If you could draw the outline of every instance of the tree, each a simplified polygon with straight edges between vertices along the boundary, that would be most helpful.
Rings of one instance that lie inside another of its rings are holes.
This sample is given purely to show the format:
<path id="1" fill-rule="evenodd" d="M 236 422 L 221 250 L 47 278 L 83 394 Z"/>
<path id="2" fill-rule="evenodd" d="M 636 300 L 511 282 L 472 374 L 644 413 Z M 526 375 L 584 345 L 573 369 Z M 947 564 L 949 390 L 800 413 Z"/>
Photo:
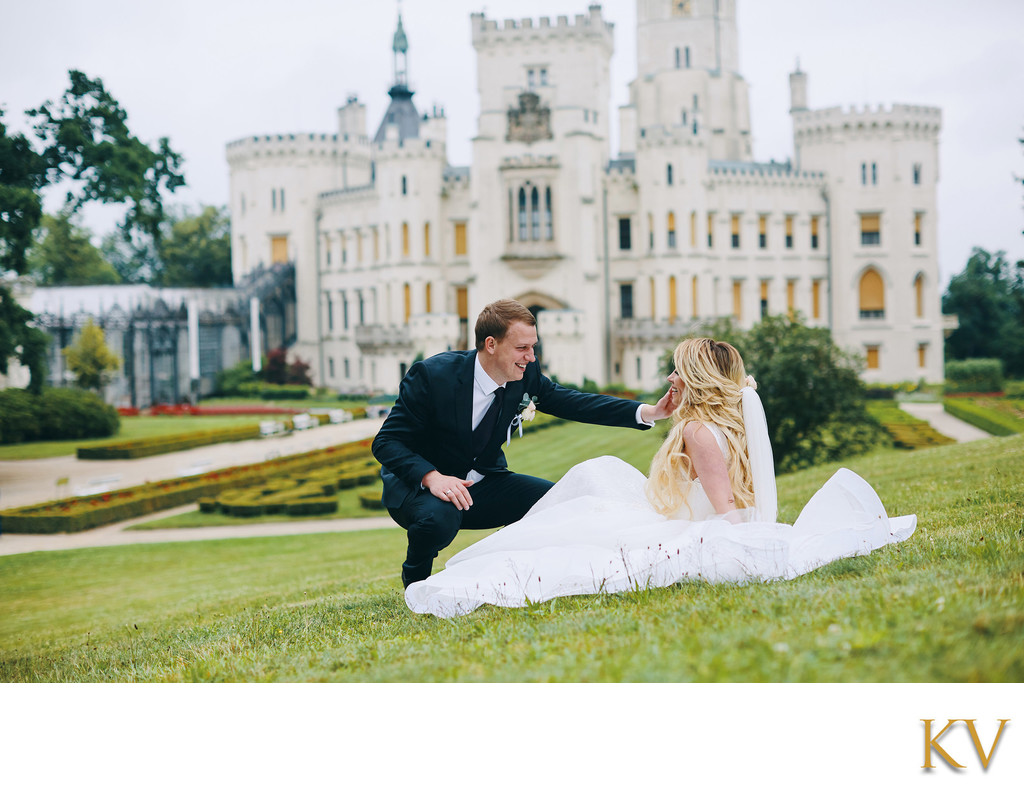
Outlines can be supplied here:
<path id="1" fill-rule="evenodd" d="M 103 330 L 90 318 L 73 344 L 62 350 L 69 369 L 75 374 L 77 386 L 98 392 L 108 380 L 109 374 L 121 367 L 120 358 L 112 352 L 106 342 Z"/>
<path id="2" fill-rule="evenodd" d="M 69 285 L 118 284 L 122 280 L 116 271 L 91 242 L 89 231 L 75 223 L 69 214 L 62 212 L 54 216 L 45 213 L 42 220 L 42 234 L 30 252 L 28 258 L 28 263 L 32 276 L 42 285 Z"/>
<path id="3" fill-rule="evenodd" d="M 42 214 L 40 191 L 46 183 L 46 160 L 34 150 L 26 137 L 20 134 L 9 134 L 3 120 L 4 109 L 0 106 L 0 270 L 12 270 L 19 274 L 24 274 L 26 270 L 26 253 L 33 241 L 33 232 L 39 224 Z"/>
<path id="4" fill-rule="evenodd" d="M 34 121 L 34 131 L 43 144 L 42 155 L 46 162 L 48 182 L 71 179 L 75 189 L 68 192 L 67 201 L 73 214 L 91 199 L 106 203 L 126 203 L 127 211 L 121 227 L 125 235 L 137 232 L 145 233 L 159 245 L 164 212 L 162 193 L 185 185 L 184 177 L 179 172 L 183 158 L 171 149 L 167 138 L 160 139 L 156 150 L 152 149 L 130 132 L 127 123 L 127 114 L 98 78 L 94 79 L 77 70 L 70 70 L 70 85 L 58 103 L 48 101 L 26 114 Z"/>
<path id="5" fill-rule="evenodd" d="M 29 392 L 37 393 L 41 390 L 46 377 L 47 367 L 46 350 L 49 340 L 44 332 L 31 326 L 33 314 L 20 306 L 7 286 L 0 283 L 0 373 L 6 374 L 9 370 L 10 359 L 15 359 L 30 370 Z"/>
<path id="6" fill-rule="evenodd" d="M 312 382 L 309 372 L 309 365 L 301 360 L 296 358 L 291 364 L 287 363 L 287 352 L 285 348 L 278 348 L 270 352 L 263 367 L 262 375 L 265 382 L 272 384 L 286 384 L 311 386 Z"/>
<path id="7" fill-rule="evenodd" d="M 1004 251 L 991 254 L 980 248 L 975 247 L 963 271 L 952 278 L 943 299 L 943 312 L 958 316 L 960 326 L 948 336 L 945 343 L 947 359 L 1000 358 L 1008 375 L 1018 377 L 1024 376 L 1024 263 L 1013 266 L 1006 260 Z"/>
<path id="8" fill-rule="evenodd" d="M 196 215 L 182 215 L 171 222 L 169 232 L 158 246 L 161 267 L 153 281 L 164 286 L 186 286 L 191 287 L 232 286 L 230 230 L 230 220 L 225 209 L 207 205 Z"/>

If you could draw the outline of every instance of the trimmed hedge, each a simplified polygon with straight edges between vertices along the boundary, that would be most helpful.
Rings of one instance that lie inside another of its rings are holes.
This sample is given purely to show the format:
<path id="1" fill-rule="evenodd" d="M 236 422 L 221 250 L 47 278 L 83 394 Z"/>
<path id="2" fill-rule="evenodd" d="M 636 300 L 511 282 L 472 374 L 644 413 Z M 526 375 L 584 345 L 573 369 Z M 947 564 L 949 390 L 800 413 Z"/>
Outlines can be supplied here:
<path id="1" fill-rule="evenodd" d="M 370 439 L 366 439 L 258 463 L 211 471 L 203 474 L 151 483 L 92 496 L 71 498 L 0 511 L 0 529 L 10 533 L 43 533 L 76 532 L 152 513 L 207 498 L 216 498 L 222 491 L 262 483 L 273 478 L 348 461 L 370 462 Z"/>
<path id="2" fill-rule="evenodd" d="M 946 384 L 944 389 L 948 393 L 979 393 L 1002 392 L 1004 387 L 1003 368 L 1001 360 L 980 358 L 945 362 L 945 369 Z"/>
<path id="3" fill-rule="evenodd" d="M 955 440 L 938 432 L 927 422 L 916 418 L 903 410 L 894 402 L 883 400 L 868 401 L 867 407 L 869 414 L 883 426 L 891 438 L 896 448 L 907 449 L 925 448 L 955 443 Z"/>
<path id="4" fill-rule="evenodd" d="M 986 409 L 971 401 L 960 399 L 954 400 L 946 398 L 943 403 L 945 412 L 985 431 L 992 435 L 999 436 L 1008 436 L 1024 432 L 1024 420 L 1010 415 Z"/>
<path id="5" fill-rule="evenodd" d="M 170 436 L 160 436 L 97 446 L 78 447 L 76 454 L 79 459 L 105 460 L 138 458 L 173 452 L 220 443 L 260 438 L 260 426 L 256 423 L 217 430 L 205 430 Z"/>

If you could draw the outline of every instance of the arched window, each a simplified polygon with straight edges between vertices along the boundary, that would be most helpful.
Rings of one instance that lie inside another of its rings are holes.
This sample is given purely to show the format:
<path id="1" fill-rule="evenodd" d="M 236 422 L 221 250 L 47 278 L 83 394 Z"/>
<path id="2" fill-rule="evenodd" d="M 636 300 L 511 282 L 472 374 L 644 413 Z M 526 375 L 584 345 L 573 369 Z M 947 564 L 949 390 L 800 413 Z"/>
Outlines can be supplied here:
<path id="1" fill-rule="evenodd" d="M 874 319 L 883 318 L 885 314 L 884 296 L 885 297 L 883 278 L 875 269 L 869 267 L 862 275 L 859 285 L 859 313 L 861 319 Z"/>
<path id="2" fill-rule="evenodd" d="M 666 181 L 668 186 L 673 186 L 673 167 L 671 164 L 667 164 L 666 171 Z"/>
<path id="3" fill-rule="evenodd" d="M 667 219 L 667 228 L 668 232 L 667 241 L 667 245 L 669 249 L 674 249 L 676 246 L 676 226 L 674 212 L 669 211 Z"/>
<path id="4" fill-rule="evenodd" d="M 920 319 L 924 317 L 924 289 L 925 281 L 923 273 L 919 273 L 914 280 L 915 310 L 916 317 Z"/>
<path id="5" fill-rule="evenodd" d="M 520 188 L 518 198 L 518 218 L 519 240 L 525 242 L 528 238 L 528 229 L 526 203 L 526 192 L 524 188 Z"/>
<path id="6" fill-rule="evenodd" d="M 546 187 L 545 192 L 544 223 L 545 225 L 545 239 L 549 241 L 553 241 L 553 226 L 552 199 L 551 187 Z"/>
<path id="7" fill-rule="evenodd" d="M 411 314 L 412 305 L 411 294 L 411 288 L 409 283 L 403 284 L 404 323 L 408 324 Z"/>
<path id="8" fill-rule="evenodd" d="M 401 230 L 402 236 L 402 253 L 403 257 L 408 257 L 410 253 L 410 243 L 409 226 L 407 222 L 403 222 Z"/>
<path id="9" fill-rule="evenodd" d="M 539 192 L 537 187 L 533 187 L 530 194 L 531 212 L 531 238 L 534 242 L 540 240 L 540 219 Z"/>

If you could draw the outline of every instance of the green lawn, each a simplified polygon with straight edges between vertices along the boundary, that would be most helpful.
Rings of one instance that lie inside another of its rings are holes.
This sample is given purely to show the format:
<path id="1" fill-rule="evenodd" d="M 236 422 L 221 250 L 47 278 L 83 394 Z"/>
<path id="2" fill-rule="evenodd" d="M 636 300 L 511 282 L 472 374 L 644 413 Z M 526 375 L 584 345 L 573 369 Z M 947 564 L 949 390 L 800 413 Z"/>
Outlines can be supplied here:
<path id="1" fill-rule="evenodd" d="M 405 542 L 400 530 L 114 547 L 0 557 L 0 681 L 1022 681 L 1024 673 L 1024 435 L 910 452 L 883 450 L 845 463 L 873 483 L 892 514 L 917 512 L 920 527 L 910 542 L 861 558 L 838 561 L 792 582 L 742 586 L 693 583 L 627 594 L 563 599 L 513 611 L 488 607 L 450 622 L 408 612 L 397 576 Z M 508 454 L 514 469 L 556 476 L 575 461 L 601 453 L 616 453 L 644 469 L 659 435 L 569 425 L 515 440 Z M 780 477 L 780 518 L 789 522 L 839 463 Z M 462 533 L 444 557 L 483 535 Z"/>
<path id="2" fill-rule="evenodd" d="M 107 438 L 60 441 L 41 441 L 0 446 L 0 461 L 43 458 L 74 455 L 79 446 L 97 446 L 150 437 L 183 434 L 204 430 L 223 429 L 273 419 L 286 419 L 284 415 L 179 416 L 171 415 L 149 416 L 120 416 L 120 430 L 113 436 Z"/>

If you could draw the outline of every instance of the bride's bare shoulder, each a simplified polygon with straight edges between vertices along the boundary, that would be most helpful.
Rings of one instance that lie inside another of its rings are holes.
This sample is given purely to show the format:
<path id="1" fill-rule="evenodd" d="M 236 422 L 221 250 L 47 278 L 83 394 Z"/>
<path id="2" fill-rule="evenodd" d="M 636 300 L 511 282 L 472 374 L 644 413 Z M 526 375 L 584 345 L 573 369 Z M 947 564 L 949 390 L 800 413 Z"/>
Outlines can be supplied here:
<path id="1" fill-rule="evenodd" d="M 685 442 L 689 443 L 694 440 L 707 439 L 715 440 L 712 434 L 703 422 L 697 421 L 689 421 L 683 425 L 683 437 Z"/>

